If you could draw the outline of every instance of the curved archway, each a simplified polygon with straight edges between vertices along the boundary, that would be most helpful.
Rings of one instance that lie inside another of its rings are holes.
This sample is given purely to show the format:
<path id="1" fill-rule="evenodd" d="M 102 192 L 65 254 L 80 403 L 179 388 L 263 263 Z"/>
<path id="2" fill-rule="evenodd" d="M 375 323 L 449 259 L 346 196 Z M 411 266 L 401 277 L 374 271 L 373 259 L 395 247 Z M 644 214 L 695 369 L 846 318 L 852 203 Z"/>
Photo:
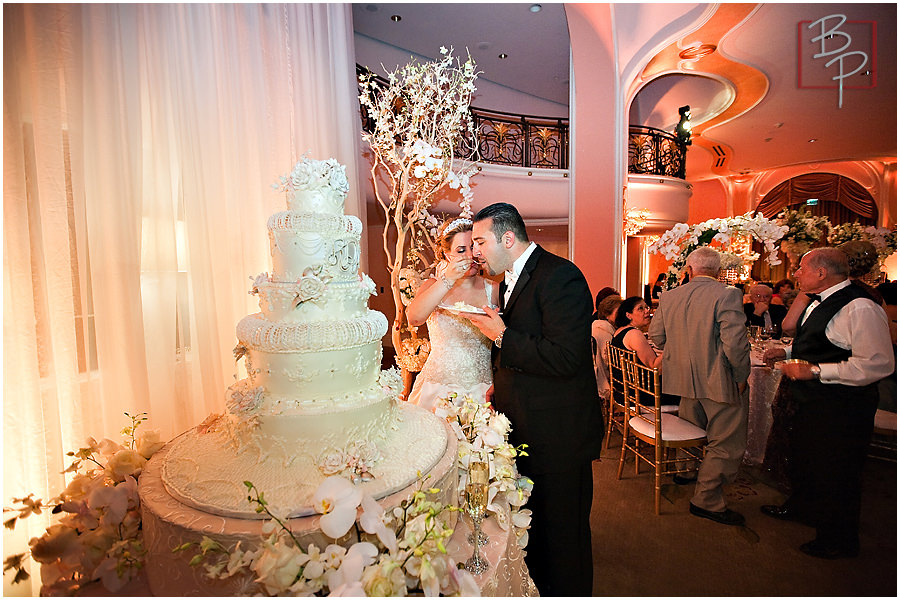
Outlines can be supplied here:
<path id="1" fill-rule="evenodd" d="M 877 225 L 878 207 L 870 192 L 859 183 L 847 177 L 833 173 L 808 173 L 787 179 L 773 188 L 762 198 L 755 211 L 768 218 L 773 218 L 784 208 L 794 208 L 801 205 L 815 216 L 827 216 L 834 225 L 857 220 L 862 225 Z M 811 205 L 806 202 L 811 199 L 817 199 L 816 203 Z"/>

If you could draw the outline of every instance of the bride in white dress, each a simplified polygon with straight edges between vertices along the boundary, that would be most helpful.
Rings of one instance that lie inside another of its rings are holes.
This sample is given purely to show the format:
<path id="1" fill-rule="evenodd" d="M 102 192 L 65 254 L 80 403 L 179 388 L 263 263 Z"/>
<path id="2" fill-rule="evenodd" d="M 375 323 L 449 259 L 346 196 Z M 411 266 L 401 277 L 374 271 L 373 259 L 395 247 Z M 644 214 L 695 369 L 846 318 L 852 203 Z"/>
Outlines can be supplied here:
<path id="1" fill-rule="evenodd" d="M 492 341 L 486 337 L 466 318 L 458 313 L 465 311 L 481 310 L 484 305 L 498 306 L 498 287 L 491 281 L 479 275 L 480 267 L 472 256 L 472 221 L 463 217 L 444 222 L 436 239 L 435 255 L 439 262 L 435 270 L 435 276 L 422 284 L 406 310 L 410 325 L 417 326 L 427 322 L 431 348 L 427 361 L 416 379 L 408 400 L 432 411 L 436 401 L 455 392 L 459 401 L 466 395 L 481 402 L 492 383 L 490 359 Z"/>

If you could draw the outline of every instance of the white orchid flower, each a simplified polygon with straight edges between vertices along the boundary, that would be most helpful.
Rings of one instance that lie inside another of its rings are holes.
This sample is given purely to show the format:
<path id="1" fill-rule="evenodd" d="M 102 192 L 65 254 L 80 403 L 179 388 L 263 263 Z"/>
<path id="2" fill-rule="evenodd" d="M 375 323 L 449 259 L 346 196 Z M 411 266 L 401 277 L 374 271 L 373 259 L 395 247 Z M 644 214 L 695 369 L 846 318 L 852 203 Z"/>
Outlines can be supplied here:
<path id="1" fill-rule="evenodd" d="M 332 476 L 325 479 L 315 492 L 313 498 L 314 510 L 323 515 L 320 520 L 320 526 L 323 532 L 332 539 L 338 539 L 347 533 L 356 520 L 357 509 L 362 499 L 362 491 L 357 488 L 348 480 L 338 476 Z"/>
<path id="2" fill-rule="evenodd" d="M 383 508 L 369 495 L 365 495 L 361 503 L 363 511 L 359 521 L 362 528 L 366 533 L 375 534 L 379 540 L 391 553 L 395 553 L 398 547 L 398 543 L 394 532 L 386 527 L 383 520 L 384 512 Z"/>
<path id="3" fill-rule="evenodd" d="M 347 593 L 355 584 L 360 586 L 364 568 L 374 563 L 379 554 L 378 548 L 368 542 L 359 542 L 351 546 L 343 558 L 340 567 L 328 573 L 328 588 L 333 591 L 331 595 L 350 595 Z M 335 594 L 335 590 L 341 590 L 340 593 Z"/>

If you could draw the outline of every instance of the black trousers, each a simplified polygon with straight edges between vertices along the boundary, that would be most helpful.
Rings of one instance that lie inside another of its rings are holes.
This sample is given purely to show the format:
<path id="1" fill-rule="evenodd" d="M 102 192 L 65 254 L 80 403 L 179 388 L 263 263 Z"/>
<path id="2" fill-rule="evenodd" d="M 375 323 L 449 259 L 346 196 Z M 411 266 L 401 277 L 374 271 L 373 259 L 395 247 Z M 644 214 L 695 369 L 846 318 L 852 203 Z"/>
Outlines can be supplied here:
<path id="1" fill-rule="evenodd" d="M 873 422 L 878 400 L 876 395 L 866 397 L 846 397 L 838 395 L 826 395 L 798 403 L 789 434 L 791 454 L 789 466 L 792 492 L 789 505 L 805 515 L 816 528 L 818 542 L 845 547 L 858 547 L 858 539 L 862 472 L 873 427 Z"/>
<path id="2" fill-rule="evenodd" d="M 525 562 L 541 596 L 592 596 L 593 568 L 590 523 L 590 514 L 593 495 L 593 478 L 591 462 L 587 460 L 584 464 L 574 465 L 574 470 L 533 475 L 527 474 L 535 484 L 526 507 L 533 511 Z"/>

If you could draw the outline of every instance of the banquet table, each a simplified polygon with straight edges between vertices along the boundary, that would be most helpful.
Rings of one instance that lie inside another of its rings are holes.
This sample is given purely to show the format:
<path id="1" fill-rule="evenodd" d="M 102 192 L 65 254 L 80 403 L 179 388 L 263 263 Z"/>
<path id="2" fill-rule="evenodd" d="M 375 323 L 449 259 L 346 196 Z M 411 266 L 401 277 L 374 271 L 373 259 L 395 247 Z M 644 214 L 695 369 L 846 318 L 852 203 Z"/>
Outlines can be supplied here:
<path id="1" fill-rule="evenodd" d="M 751 372 L 748 381 L 750 397 L 749 404 L 747 446 L 743 458 L 743 463 L 756 466 L 762 464 L 765 457 L 766 447 L 773 421 L 772 406 L 781 376 L 781 371 L 776 368 L 767 367 L 762 360 L 762 350 L 753 350 L 751 354 Z M 772 340 L 765 347 L 781 346 L 780 342 Z"/>

